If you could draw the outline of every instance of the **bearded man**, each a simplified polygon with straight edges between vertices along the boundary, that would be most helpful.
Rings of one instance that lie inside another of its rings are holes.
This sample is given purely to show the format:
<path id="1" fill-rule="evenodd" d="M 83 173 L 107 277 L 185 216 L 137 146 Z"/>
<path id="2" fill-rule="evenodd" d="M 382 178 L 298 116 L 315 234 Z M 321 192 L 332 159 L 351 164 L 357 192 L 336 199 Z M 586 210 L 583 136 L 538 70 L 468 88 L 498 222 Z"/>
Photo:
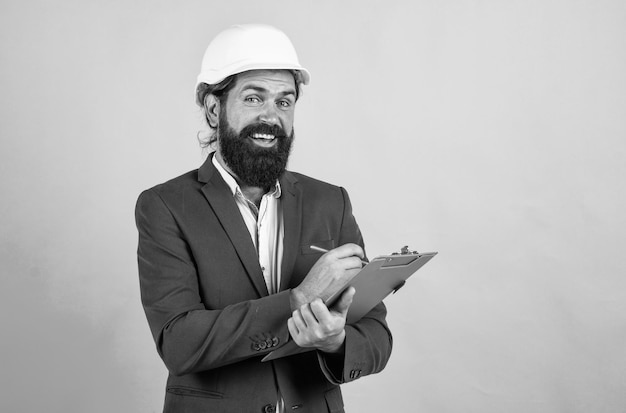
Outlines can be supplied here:
<path id="1" fill-rule="evenodd" d="M 392 338 L 385 320 L 386 310 L 382 302 L 356 324 L 346 325 L 346 315 L 355 293 L 353 288 L 346 290 L 335 305 L 329 308 L 321 301 L 359 271 L 365 256 L 362 239 L 345 189 L 285 170 L 294 136 L 294 112 L 302 84 L 308 84 L 310 75 L 299 63 L 291 42 L 281 31 L 266 25 L 238 25 L 223 31 L 211 43 L 206 51 L 196 89 L 196 101 L 202 108 L 212 133 L 207 145 L 214 149 L 200 168 L 143 192 L 136 206 L 136 220 L 139 233 L 138 261 L 142 301 L 158 352 L 169 371 L 163 412 L 344 412 L 339 385 L 382 370 L 391 356 Z M 292 340 L 309 351 L 265 362 L 261 358 Z M 329 253 L 319 253 L 310 246 L 328 249 Z"/>

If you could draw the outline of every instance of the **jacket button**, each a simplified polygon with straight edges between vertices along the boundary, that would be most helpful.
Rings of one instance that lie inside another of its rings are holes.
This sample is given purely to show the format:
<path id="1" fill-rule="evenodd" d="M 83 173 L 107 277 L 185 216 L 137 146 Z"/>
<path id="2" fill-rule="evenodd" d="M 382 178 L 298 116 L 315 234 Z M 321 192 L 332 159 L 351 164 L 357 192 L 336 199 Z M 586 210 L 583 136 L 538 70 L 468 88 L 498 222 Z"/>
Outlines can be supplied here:
<path id="1" fill-rule="evenodd" d="M 264 341 L 260 341 L 258 344 L 261 350 L 265 350 L 267 347 L 267 343 Z"/>
<path id="2" fill-rule="evenodd" d="M 272 346 L 274 347 L 278 345 L 279 343 L 279 339 L 277 337 L 273 337 L 272 340 Z"/>
<path id="3" fill-rule="evenodd" d="M 275 406 L 271 404 L 268 404 L 264 406 L 262 411 L 264 412 L 262 413 L 273 413 L 276 411 Z"/>

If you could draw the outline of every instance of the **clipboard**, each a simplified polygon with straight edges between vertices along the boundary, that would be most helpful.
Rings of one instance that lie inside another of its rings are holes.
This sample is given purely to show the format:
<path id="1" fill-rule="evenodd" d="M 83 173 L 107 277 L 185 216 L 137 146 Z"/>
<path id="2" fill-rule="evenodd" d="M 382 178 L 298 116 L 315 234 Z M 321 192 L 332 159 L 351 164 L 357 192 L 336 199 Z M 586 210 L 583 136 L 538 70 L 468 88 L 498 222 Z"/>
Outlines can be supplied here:
<path id="1" fill-rule="evenodd" d="M 410 252 L 407 247 L 403 247 L 401 252 L 377 257 L 371 261 L 342 288 L 325 300 L 325 304 L 330 307 L 336 302 L 344 291 L 351 286 L 355 288 L 355 295 L 347 315 L 346 324 L 352 324 L 358 321 L 380 302 L 390 294 L 398 291 L 405 283 L 407 279 L 435 256 L 438 252 L 419 253 L 415 251 Z M 262 361 L 268 361 L 283 357 L 315 350 L 314 348 L 303 348 L 299 346 L 292 340 L 265 356 Z"/>

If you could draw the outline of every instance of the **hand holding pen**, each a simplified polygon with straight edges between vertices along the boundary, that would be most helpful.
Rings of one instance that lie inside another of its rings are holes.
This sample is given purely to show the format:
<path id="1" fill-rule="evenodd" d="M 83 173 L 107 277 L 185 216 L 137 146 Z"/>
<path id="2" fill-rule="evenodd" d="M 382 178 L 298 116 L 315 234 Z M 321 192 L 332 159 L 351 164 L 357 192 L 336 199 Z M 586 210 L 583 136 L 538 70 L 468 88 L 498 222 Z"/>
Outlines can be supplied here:
<path id="1" fill-rule="evenodd" d="M 324 253 L 326 253 L 330 252 L 329 250 L 313 245 L 312 244 L 309 248 L 316 251 Z M 362 265 L 364 266 L 368 264 L 368 262 L 363 260 L 361 260 Z"/>
<path id="2" fill-rule="evenodd" d="M 325 301 L 337 291 L 345 287 L 347 283 L 354 275 L 360 271 L 364 263 L 364 251 L 359 245 L 350 243 L 341 246 L 328 251 L 316 246 L 313 249 L 324 253 L 312 267 L 307 275 L 299 285 L 291 290 L 291 306 L 293 310 L 318 298 Z"/>

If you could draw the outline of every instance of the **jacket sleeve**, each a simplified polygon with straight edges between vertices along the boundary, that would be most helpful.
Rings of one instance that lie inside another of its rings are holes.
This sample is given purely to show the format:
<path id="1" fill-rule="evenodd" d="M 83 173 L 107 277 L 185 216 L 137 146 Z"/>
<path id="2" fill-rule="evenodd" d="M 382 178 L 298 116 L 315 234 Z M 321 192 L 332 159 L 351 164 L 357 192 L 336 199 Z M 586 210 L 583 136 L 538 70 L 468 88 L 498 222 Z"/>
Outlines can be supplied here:
<path id="1" fill-rule="evenodd" d="M 136 224 L 139 232 L 138 249 L 138 259 L 140 286 L 143 306 L 159 353 L 165 364 L 172 374 L 181 375 L 215 368 L 267 353 L 288 340 L 287 320 L 291 314 L 288 291 L 257 299 L 248 300 L 219 309 L 207 309 L 202 302 L 199 288 L 197 271 L 190 247 L 176 219 L 158 193 L 153 189 L 141 193 L 136 206 Z"/>
<path id="2" fill-rule="evenodd" d="M 386 306 L 381 302 L 359 321 L 345 327 L 346 336 L 344 346 L 343 360 L 332 355 L 328 355 L 318 352 L 320 367 L 329 381 L 335 384 L 346 383 L 367 375 L 379 372 L 385 367 L 390 357 L 392 349 L 392 336 L 386 322 Z M 363 239 L 358 226 L 352 212 L 351 204 L 347 192 L 341 187 L 344 198 L 344 213 L 341 228 L 341 236 L 339 240 L 339 245 L 351 242 L 364 246 Z"/>

